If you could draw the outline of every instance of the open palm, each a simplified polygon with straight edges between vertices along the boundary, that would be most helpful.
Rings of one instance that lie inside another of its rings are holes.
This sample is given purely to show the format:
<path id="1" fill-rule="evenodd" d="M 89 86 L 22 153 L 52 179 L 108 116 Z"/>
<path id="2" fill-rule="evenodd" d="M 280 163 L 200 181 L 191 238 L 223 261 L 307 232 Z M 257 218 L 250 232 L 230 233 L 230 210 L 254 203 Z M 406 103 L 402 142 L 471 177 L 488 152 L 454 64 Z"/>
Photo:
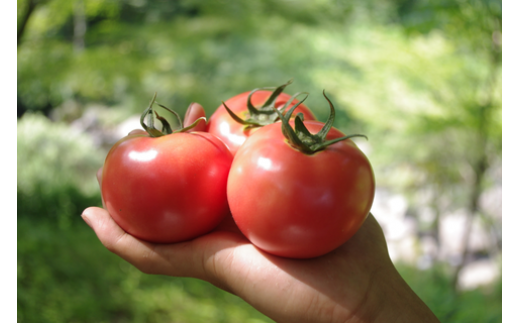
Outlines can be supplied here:
<path id="1" fill-rule="evenodd" d="M 135 238 L 120 228 L 104 208 L 91 207 L 86 209 L 81 216 L 93 229 L 104 246 L 145 273 L 202 279 L 240 297 L 266 315 L 279 322 L 439 322 L 433 314 L 400 277 L 389 257 L 383 232 L 371 213 L 356 234 L 347 242 L 335 250 L 321 257 L 301 260 L 282 258 L 265 253 L 250 243 L 240 232 L 229 214 L 214 231 L 190 241 L 172 244 L 154 244 Z M 185 118 L 188 122 L 204 113 L 200 105 L 194 104 Z M 101 181 L 101 169 L 98 173 L 98 180 Z"/>

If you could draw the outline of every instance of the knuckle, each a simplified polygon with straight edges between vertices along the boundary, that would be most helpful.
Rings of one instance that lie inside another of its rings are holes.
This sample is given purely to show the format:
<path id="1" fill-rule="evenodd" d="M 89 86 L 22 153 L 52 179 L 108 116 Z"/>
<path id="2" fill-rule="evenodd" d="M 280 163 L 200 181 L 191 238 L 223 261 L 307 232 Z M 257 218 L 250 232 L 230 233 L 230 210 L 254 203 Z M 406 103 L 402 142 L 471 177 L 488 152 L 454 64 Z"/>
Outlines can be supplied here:
<path id="1" fill-rule="evenodd" d="M 145 274 L 156 274 L 157 272 L 156 267 L 153 262 L 150 262 L 149 258 L 145 254 L 136 265 L 136 268 L 140 271 Z"/>
<path id="2" fill-rule="evenodd" d="M 119 252 L 121 244 L 125 237 L 126 233 L 125 233 L 120 234 L 120 235 L 104 241 L 103 243 L 108 250 L 113 253 L 118 254 L 119 254 Z"/>

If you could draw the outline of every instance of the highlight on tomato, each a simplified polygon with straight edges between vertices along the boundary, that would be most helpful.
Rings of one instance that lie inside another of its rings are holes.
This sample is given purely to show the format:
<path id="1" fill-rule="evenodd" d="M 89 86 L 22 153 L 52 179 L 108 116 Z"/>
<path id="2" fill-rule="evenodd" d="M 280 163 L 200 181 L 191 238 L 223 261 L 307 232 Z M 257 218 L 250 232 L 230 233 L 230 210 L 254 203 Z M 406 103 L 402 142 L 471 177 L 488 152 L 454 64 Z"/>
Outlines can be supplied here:
<path id="1" fill-rule="evenodd" d="M 368 159 L 350 138 L 363 135 L 346 136 L 332 126 L 335 114 L 334 108 L 324 91 L 324 95 L 330 106 L 330 116 L 326 123 L 315 121 L 304 121 L 299 113 L 294 120 L 290 120 L 290 116 L 295 109 L 294 105 L 285 116 L 279 115 L 282 122 L 267 125 L 253 133 L 235 155 L 229 175 L 227 190 L 229 204 L 232 215 L 241 232 L 259 249 L 274 255 L 292 258 L 311 258 L 323 255 L 335 249 L 351 238 L 360 227 L 366 218 L 373 202 L 375 187 L 374 173 Z"/>
<path id="2" fill-rule="evenodd" d="M 206 131 L 214 135 L 223 141 L 233 155 L 252 133 L 261 127 L 270 124 L 280 121 L 279 115 L 274 109 L 278 109 L 283 115 L 287 107 L 298 102 L 296 97 L 306 92 L 299 92 L 291 96 L 283 92 L 286 86 L 292 83 L 291 79 L 287 83 L 283 84 L 276 88 L 272 87 L 258 88 L 251 91 L 239 94 L 229 99 L 222 103 L 208 120 Z M 306 120 L 315 120 L 316 118 L 309 108 L 302 104 L 296 108 L 295 113 L 302 113 Z"/>
<path id="3" fill-rule="evenodd" d="M 133 134 L 122 139 L 113 146 L 107 156 L 104 164 L 101 185 L 102 195 L 106 208 L 117 224 L 130 234 L 138 238 L 155 243 L 171 243 L 189 240 L 204 234 L 216 227 L 229 212 L 226 194 L 227 177 L 233 157 L 224 144 L 217 137 L 205 132 L 188 132 L 206 119 L 203 117 L 184 128 L 178 115 L 173 111 L 161 105 L 164 110 L 177 118 L 182 129 L 173 130 L 168 119 L 171 115 L 165 114 L 160 115 L 153 107 L 155 102 L 155 95 L 149 106 L 141 116 L 141 124 L 148 134 Z M 154 126 L 160 124 L 161 131 Z"/>

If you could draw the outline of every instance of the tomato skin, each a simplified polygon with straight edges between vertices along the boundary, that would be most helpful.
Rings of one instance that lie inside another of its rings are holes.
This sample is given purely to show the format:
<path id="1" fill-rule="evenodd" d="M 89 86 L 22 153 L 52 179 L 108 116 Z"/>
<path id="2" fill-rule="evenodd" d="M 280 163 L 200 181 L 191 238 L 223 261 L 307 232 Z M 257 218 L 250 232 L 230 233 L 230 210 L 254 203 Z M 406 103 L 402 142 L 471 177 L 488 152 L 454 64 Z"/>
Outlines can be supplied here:
<path id="1" fill-rule="evenodd" d="M 280 123 L 275 123 L 261 128 L 252 135 L 236 153 L 229 175 L 227 190 L 230 210 L 237 225 L 245 236 L 257 247 L 274 255 L 292 258 L 311 258 L 326 254 L 346 242 L 360 227 L 369 213 L 374 197 L 375 183 L 373 171 L 367 158 L 351 140 L 340 141 L 313 155 L 305 155 L 289 145 L 282 133 Z M 311 133 L 317 133 L 324 124 L 316 121 L 304 122 Z M 333 127 L 326 139 L 340 138 L 344 135 Z"/>
<path id="2" fill-rule="evenodd" d="M 221 104 L 209 119 L 207 124 L 206 131 L 214 135 L 223 141 L 234 156 L 238 149 L 252 133 L 259 129 L 259 127 L 247 129 L 244 125 L 240 124 L 233 119 Z M 244 92 L 225 101 L 226 105 L 236 114 L 243 119 L 248 119 L 247 98 L 251 92 Z M 254 93 L 251 98 L 251 103 L 256 107 L 261 106 L 273 92 L 261 90 Z M 303 113 L 305 120 L 316 120 L 316 118 L 309 108 L 301 103 L 295 110 L 292 115 L 296 116 L 299 112 Z M 275 106 L 280 109 L 292 96 L 282 92 L 275 101 Z M 287 110 L 300 100 L 294 99 Z"/>
<path id="3" fill-rule="evenodd" d="M 107 156 L 103 169 L 102 184 L 102 194 L 106 208 L 118 225 L 135 237 L 154 243 L 171 243 L 189 240 L 212 230 L 229 212 L 226 195 L 226 183 L 232 157 L 223 143 L 217 138 L 205 132 L 169 134 L 155 139 L 143 134 L 127 136 L 114 145 Z"/>

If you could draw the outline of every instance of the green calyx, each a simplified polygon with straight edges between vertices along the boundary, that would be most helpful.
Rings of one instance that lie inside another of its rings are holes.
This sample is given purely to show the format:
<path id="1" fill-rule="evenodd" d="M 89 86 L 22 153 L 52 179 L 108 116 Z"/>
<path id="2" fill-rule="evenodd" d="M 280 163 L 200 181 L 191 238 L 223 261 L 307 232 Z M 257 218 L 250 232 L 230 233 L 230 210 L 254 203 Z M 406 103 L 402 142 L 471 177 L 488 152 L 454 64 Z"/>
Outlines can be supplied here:
<path id="1" fill-rule="evenodd" d="M 176 133 L 185 132 L 193 128 L 201 121 L 207 118 L 202 117 L 195 120 L 192 124 L 185 127 L 181 118 L 178 113 L 156 102 L 155 101 L 157 93 L 155 93 L 150 103 L 150 104 L 141 116 L 140 121 L 141 125 L 146 132 L 152 137 L 159 137 L 170 134 Z M 166 113 L 174 117 L 177 122 L 180 126 L 180 129 L 173 130 L 170 123 L 164 115 L 162 116 L 158 114 L 156 110 L 153 109 L 154 104 L 155 104 L 166 110 Z M 156 121 L 159 121 L 161 125 L 161 131 L 155 127 Z"/>
<path id="2" fill-rule="evenodd" d="M 302 152 L 309 155 L 325 149 L 327 147 L 337 142 L 355 137 L 363 137 L 368 140 L 368 139 L 365 135 L 357 134 L 350 135 L 330 140 L 326 140 L 326 137 L 332 127 L 335 116 L 335 110 L 332 103 L 325 94 L 323 90 L 323 95 L 328 102 L 330 107 L 330 114 L 322 129 L 316 134 L 311 134 L 305 126 L 303 122 L 303 114 L 299 113 L 296 116 L 294 120 L 295 125 L 294 130 L 289 123 L 290 118 L 295 108 L 303 102 L 306 98 L 306 97 L 295 105 L 284 115 L 276 109 L 275 109 L 282 122 L 282 132 L 289 142 L 290 145 Z"/>
<path id="3" fill-rule="evenodd" d="M 281 109 L 277 109 L 275 106 L 275 102 L 278 96 L 282 93 L 286 86 L 292 83 L 292 79 L 278 87 L 267 87 L 254 89 L 250 93 L 247 100 L 248 118 L 244 120 L 231 111 L 224 102 L 222 102 L 223 106 L 235 121 L 249 128 L 259 127 L 274 123 L 280 119 L 278 111 L 283 114 L 285 110 L 298 95 L 303 94 L 308 94 L 305 92 L 298 92 L 291 97 Z M 272 94 L 268 98 L 260 108 L 255 108 L 251 102 L 252 95 L 259 90 L 273 90 Z"/>

